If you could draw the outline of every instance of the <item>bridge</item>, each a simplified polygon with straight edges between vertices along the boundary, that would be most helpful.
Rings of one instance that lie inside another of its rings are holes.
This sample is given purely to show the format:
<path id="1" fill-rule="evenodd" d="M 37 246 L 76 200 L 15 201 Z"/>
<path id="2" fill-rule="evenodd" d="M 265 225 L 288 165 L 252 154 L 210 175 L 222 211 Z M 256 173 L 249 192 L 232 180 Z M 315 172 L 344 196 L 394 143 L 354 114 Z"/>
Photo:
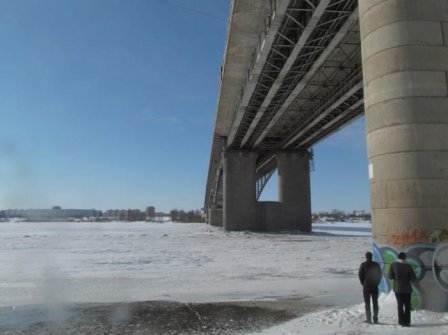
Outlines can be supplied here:
<path id="1" fill-rule="evenodd" d="M 274 231 L 288 230 L 311 231 L 310 162 L 313 146 L 360 116 L 365 114 L 371 196 L 374 256 L 383 264 L 384 271 L 400 251 L 406 251 L 418 270 L 418 280 L 414 286 L 415 307 L 448 310 L 448 278 L 447 274 L 448 244 L 448 0 L 232 0 L 221 81 L 205 196 L 205 209 L 209 223 L 230 230 Z M 263 202 L 257 200 L 274 171 L 278 171 L 279 202 Z M 384 290 L 390 289 L 390 283 L 384 279 L 381 285 Z"/>
<path id="2" fill-rule="evenodd" d="M 222 71 L 221 91 L 212 148 L 205 203 L 212 224 L 223 225 L 227 229 L 275 230 L 294 229 L 309 230 L 311 221 L 308 161 L 311 155 L 310 148 L 363 113 L 362 75 L 357 0 L 341 1 L 278 1 L 236 1 L 232 3 L 232 11 L 229 23 L 225 59 Z M 279 182 L 281 186 L 278 203 L 255 203 L 275 169 L 279 169 Z M 245 174 L 237 167 L 225 170 L 225 164 L 253 164 L 254 168 Z M 229 178 L 237 178 L 235 183 L 230 183 Z M 291 164 L 295 164 L 298 168 L 290 170 Z M 235 210 L 221 211 L 236 206 Z M 234 171 L 238 176 L 230 176 Z"/>

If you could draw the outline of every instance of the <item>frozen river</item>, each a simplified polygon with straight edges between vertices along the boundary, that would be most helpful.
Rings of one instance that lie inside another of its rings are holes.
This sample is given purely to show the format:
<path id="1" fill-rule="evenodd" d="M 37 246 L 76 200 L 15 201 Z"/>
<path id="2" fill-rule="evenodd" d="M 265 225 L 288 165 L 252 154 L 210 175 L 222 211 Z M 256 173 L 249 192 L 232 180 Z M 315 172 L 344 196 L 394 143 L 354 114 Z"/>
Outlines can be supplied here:
<path id="1" fill-rule="evenodd" d="M 371 227 L 369 223 L 330 223 L 313 225 L 313 234 L 262 234 L 243 232 L 227 232 L 204 224 L 109 223 L 37 223 L 9 222 L 0 224 L 0 332 L 13 335 L 52 334 L 170 334 L 228 335 L 253 333 L 269 335 L 290 334 L 312 335 L 343 334 L 358 334 L 391 335 L 398 333 L 407 335 L 428 334 L 448 334 L 448 318 L 447 314 L 418 311 L 413 313 L 414 328 L 402 329 L 397 327 L 395 299 L 392 294 L 380 298 L 380 325 L 366 325 L 360 285 L 357 276 L 358 266 L 363 261 L 365 251 L 371 249 Z"/>
<path id="2" fill-rule="evenodd" d="M 314 226 L 316 233 L 306 235 L 292 234 L 255 234 L 242 232 L 228 233 L 204 224 L 159 224 L 138 222 L 86 223 L 67 222 L 45 223 L 6 222 L 0 224 L 0 306 L 11 306 L 40 303 L 81 302 L 120 302 L 150 300 L 167 300 L 197 302 L 274 299 L 284 297 L 325 297 L 331 302 L 332 295 L 338 295 L 344 290 L 342 301 L 353 302 L 352 295 L 357 269 L 365 251 L 371 247 L 370 226 L 365 224 L 347 231 L 343 225 L 333 225 L 335 235 L 330 234 L 331 225 Z"/>

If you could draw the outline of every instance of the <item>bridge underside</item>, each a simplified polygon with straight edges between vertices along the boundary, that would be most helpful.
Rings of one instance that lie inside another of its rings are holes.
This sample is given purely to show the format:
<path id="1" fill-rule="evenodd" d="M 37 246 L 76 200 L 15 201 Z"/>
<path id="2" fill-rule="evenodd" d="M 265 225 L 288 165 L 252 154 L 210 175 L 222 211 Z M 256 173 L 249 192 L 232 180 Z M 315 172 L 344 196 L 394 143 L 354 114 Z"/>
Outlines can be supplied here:
<path id="1" fill-rule="evenodd" d="M 401 251 L 406 252 L 417 273 L 417 279 L 413 284 L 413 307 L 448 311 L 448 107 L 448 0 L 239 0 L 232 3 L 222 80 L 206 190 L 205 207 L 209 214 L 210 223 L 222 226 L 229 230 L 311 230 L 310 210 L 309 163 L 311 147 L 365 112 L 371 195 L 374 258 L 382 264 L 385 272 Z M 256 200 L 275 169 L 279 170 L 279 202 L 262 203 Z M 390 290 L 389 280 L 382 280 L 381 289 Z"/>

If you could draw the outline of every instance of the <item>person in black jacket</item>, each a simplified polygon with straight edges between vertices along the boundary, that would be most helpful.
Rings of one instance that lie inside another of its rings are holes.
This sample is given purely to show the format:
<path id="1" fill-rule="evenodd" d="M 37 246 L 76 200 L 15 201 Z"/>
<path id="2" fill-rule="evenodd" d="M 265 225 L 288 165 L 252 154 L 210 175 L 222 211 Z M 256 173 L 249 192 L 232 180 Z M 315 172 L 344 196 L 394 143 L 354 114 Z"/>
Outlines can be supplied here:
<path id="1" fill-rule="evenodd" d="M 365 304 L 366 318 L 366 323 L 372 323 L 372 319 L 370 302 L 370 298 L 372 299 L 373 311 L 373 323 L 378 323 L 378 313 L 379 309 L 378 304 L 378 286 L 381 280 L 382 276 L 382 272 L 379 264 L 373 261 L 371 252 L 366 252 L 365 256 L 367 260 L 361 264 L 358 273 L 360 282 L 363 287 L 363 295 Z"/>
<path id="2" fill-rule="evenodd" d="M 395 293 L 396 298 L 397 302 L 398 314 L 398 320 L 400 325 L 406 327 L 410 327 L 411 319 L 411 299 L 412 287 L 411 282 L 416 280 L 416 276 L 414 270 L 410 264 L 405 263 L 406 255 L 404 252 L 399 253 L 397 262 L 393 263 L 390 268 L 389 277 L 390 279 L 394 280 L 393 289 Z"/>

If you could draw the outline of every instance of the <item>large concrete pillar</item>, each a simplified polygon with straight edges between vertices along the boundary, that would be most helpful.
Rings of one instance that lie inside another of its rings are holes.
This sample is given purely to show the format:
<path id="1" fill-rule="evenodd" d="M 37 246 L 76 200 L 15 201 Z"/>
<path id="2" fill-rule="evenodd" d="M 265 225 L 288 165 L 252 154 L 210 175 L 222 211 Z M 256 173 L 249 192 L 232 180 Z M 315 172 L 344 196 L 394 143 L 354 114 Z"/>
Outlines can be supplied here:
<path id="1" fill-rule="evenodd" d="M 309 153 L 306 151 L 301 153 L 293 152 L 280 152 L 276 154 L 278 173 L 279 201 L 282 205 L 282 218 L 278 225 L 278 230 L 299 230 L 305 232 L 311 231 L 311 203 L 310 182 Z"/>
<path id="2" fill-rule="evenodd" d="M 399 251 L 407 252 L 409 261 L 415 266 L 418 278 L 414 286 L 413 307 L 435 310 L 448 310 L 448 304 L 448 164 L 448 0 L 359 0 L 366 124 L 375 258 L 383 263 L 384 273 L 389 272 L 389 264 L 395 260 Z M 385 290 L 390 289 L 390 282 L 384 278 L 381 287 Z"/>
<path id="3" fill-rule="evenodd" d="M 223 225 L 226 230 L 261 230 L 258 226 L 257 213 L 256 188 L 256 153 L 243 151 L 229 151 L 224 154 L 224 186 Z"/>

